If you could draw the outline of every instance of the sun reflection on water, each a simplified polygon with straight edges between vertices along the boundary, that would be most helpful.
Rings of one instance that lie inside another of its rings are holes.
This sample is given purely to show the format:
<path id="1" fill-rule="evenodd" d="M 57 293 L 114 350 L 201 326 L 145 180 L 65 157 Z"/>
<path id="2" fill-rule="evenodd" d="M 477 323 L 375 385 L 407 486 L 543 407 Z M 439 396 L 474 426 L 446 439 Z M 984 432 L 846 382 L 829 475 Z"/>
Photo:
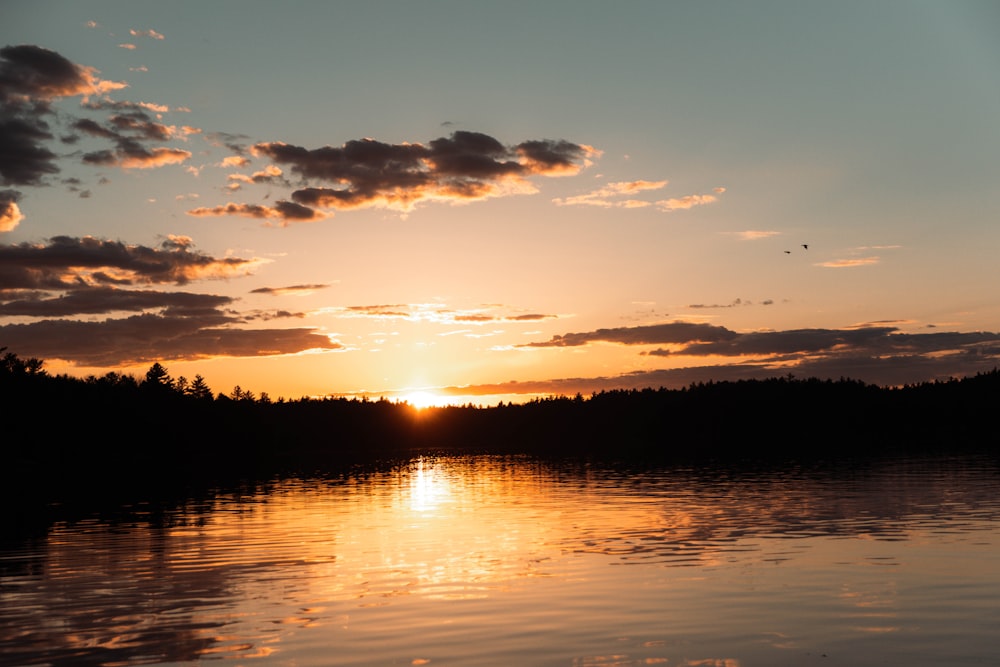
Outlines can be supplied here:
<path id="1" fill-rule="evenodd" d="M 451 494 L 449 481 L 439 468 L 425 458 L 421 457 L 417 461 L 409 480 L 409 487 L 410 509 L 416 512 L 427 512 L 437 510 L 442 503 L 447 502 Z"/>

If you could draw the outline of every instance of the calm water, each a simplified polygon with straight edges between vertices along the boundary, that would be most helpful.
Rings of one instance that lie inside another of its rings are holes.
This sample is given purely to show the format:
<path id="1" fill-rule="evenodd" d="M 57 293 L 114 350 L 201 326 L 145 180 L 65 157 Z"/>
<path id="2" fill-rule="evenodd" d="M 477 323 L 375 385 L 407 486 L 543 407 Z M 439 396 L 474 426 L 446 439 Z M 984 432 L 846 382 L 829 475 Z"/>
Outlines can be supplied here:
<path id="1" fill-rule="evenodd" d="M 852 466 L 742 470 L 681 468 L 641 469 L 483 457 L 419 459 L 333 478 L 280 481 L 247 494 L 220 493 L 155 516 L 134 507 L 126 520 L 91 519 L 53 525 L 41 538 L 7 544 L 0 554 L 0 665 L 179 665 L 221 660 L 236 665 L 697 665 L 735 667 L 786 665 L 1000 665 L 1000 474 L 996 462 L 979 459 L 881 462 Z"/>

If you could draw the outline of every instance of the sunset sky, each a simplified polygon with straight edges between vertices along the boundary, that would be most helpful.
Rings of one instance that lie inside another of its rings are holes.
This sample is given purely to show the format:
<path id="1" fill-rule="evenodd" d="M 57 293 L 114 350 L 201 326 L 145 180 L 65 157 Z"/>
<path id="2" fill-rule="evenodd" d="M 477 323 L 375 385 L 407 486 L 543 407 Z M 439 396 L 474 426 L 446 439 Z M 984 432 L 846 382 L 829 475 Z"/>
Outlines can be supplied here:
<path id="1" fill-rule="evenodd" d="M 275 398 L 336 395 L 478 402 L 777 375 L 848 377 L 888 386 L 993 370 L 1000 353 L 1000 3 L 966 1 L 728 2 L 134 2 L 6 0 L 0 22 L 0 348 L 45 359 L 48 371 L 83 376 L 114 371 L 141 374 L 157 360 L 175 377 L 202 375 L 216 393 L 240 387 Z"/>

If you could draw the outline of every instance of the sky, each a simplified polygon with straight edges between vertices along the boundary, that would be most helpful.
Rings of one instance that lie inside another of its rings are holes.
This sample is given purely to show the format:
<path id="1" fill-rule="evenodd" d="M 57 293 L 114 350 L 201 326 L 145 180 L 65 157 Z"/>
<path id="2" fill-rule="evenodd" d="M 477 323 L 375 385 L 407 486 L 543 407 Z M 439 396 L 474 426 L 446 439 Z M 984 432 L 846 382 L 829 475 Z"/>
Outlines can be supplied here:
<path id="1" fill-rule="evenodd" d="M 886 386 L 967 376 L 994 369 L 1000 354 L 1000 4 L 987 1 L 536 2 L 143 2 L 6 0 L 0 25 L 0 348 L 45 360 L 49 372 L 80 376 L 143 372 L 157 361 L 174 377 L 200 375 L 219 394 L 236 387 L 272 397 L 371 396 L 422 403 L 524 401 L 535 397 L 777 376 L 849 378 Z"/>

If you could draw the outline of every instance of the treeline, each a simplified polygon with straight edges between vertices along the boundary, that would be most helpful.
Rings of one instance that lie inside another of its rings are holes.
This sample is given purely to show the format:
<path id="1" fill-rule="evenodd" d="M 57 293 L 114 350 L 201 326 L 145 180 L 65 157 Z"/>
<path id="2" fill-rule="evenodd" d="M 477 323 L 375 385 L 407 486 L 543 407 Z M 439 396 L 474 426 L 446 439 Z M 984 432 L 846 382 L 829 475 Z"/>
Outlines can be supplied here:
<path id="1" fill-rule="evenodd" d="M 310 473 L 373 458 L 449 451 L 648 458 L 662 460 L 693 460 L 706 457 L 736 460 L 775 456 L 841 456 L 878 451 L 908 452 L 978 448 L 992 451 L 998 441 L 996 418 L 1000 404 L 1000 373 L 996 369 L 964 379 L 887 389 L 853 380 L 795 379 L 792 375 L 764 380 L 698 383 L 682 389 L 621 390 L 485 407 L 466 406 L 416 409 L 404 403 L 338 398 L 273 399 L 238 388 L 215 396 L 202 377 L 174 379 L 158 362 L 141 378 L 117 373 L 81 378 L 46 373 L 43 360 L 22 358 L 0 348 L 0 394 L 3 398 L 1 483 L 28 493 L 91 493 L 104 488 L 169 486 L 290 473 Z"/>

